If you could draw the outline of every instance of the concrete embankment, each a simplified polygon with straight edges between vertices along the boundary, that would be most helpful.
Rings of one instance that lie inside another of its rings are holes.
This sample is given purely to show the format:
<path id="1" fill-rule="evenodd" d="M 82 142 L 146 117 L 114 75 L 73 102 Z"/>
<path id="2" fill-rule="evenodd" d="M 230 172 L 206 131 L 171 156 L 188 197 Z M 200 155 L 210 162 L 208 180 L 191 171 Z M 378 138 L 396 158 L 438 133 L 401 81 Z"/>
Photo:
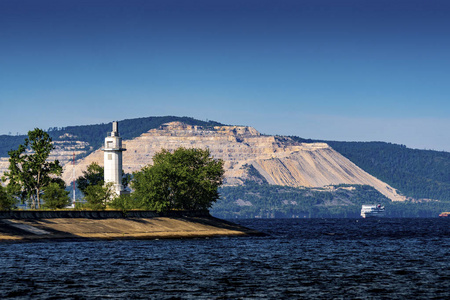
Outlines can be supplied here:
<path id="1" fill-rule="evenodd" d="M 212 217 L 207 211 L 188 212 L 179 211 L 161 214 L 151 211 L 131 211 L 124 213 L 119 211 L 3 211 L 0 214 L 0 242 L 39 241 L 63 239 L 150 239 L 193 238 L 221 236 L 237 236 L 262 235 L 262 233 L 238 225 L 233 223 Z"/>

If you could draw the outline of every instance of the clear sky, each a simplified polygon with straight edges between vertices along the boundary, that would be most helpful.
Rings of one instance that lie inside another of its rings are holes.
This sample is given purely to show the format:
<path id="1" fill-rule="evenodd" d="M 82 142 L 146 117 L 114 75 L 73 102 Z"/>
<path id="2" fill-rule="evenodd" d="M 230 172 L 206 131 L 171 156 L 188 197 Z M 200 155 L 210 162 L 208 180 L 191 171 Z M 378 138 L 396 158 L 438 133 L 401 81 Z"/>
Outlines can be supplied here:
<path id="1" fill-rule="evenodd" d="M 294 135 L 306 138 L 352 141 L 383 141 L 401 144 L 414 148 L 450 151 L 450 1 L 446 0 L 309 0 L 204 0 L 140 0 L 54 0 L 0 0 L 0 134 L 24 133 L 36 127 L 43 128 L 103 123 L 131 118 L 168 115 L 185 116 L 237 125 L 249 125 L 266 134 Z"/>

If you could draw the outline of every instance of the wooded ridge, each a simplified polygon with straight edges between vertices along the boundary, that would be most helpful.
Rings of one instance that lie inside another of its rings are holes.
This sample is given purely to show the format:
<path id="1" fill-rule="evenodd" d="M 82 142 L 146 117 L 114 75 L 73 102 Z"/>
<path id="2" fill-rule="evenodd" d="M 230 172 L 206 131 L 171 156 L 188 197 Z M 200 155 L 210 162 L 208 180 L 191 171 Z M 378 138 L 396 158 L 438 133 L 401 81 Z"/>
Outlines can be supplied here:
<path id="1" fill-rule="evenodd" d="M 317 182 L 308 184 L 307 179 L 303 185 L 299 176 L 291 174 L 296 170 L 300 173 L 306 174 L 305 164 L 314 162 L 318 154 L 323 157 L 324 163 L 330 156 L 336 158 L 338 153 L 366 172 L 408 197 L 415 199 L 432 199 L 450 202 L 450 152 L 410 149 L 405 146 L 381 142 L 346 142 L 311 140 L 295 137 L 268 136 L 257 133 L 239 133 L 236 128 L 252 128 L 243 126 L 228 126 L 227 132 L 213 129 L 224 125 L 213 121 L 202 121 L 186 117 L 167 116 L 132 119 L 120 121 L 120 133 L 128 146 L 136 145 L 144 139 L 146 144 L 144 156 L 151 156 L 154 143 L 158 141 L 162 147 L 167 139 L 173 143 L 177 140 L 176 133 L 171 136 L 160 129 L 161 125 L 172 122 L 193 126 L 191 132 L 196 126 L 203 131 L 204 142 L 200 143 L 201 137 L 197 134 L 189 134 L 177 139 L 187 145 L 214 148 L 214 142 L 209 147 L 213 133 L 217 137 L 216 142 L 217 152 L 212 151 L 212 155 L 228 158 L 228 175 L 227 186 L 238 184 L 246 184 L 248 180 L 279 185 L 312 187 L 332 184 L 353 183 L 351 182 L 328 182 L 333 179 L 320 177 L 332 169 L 325 171 L 318 177 L 314 177 Z M 48 133 L 53 139 L 56 148 L 60 150 L 53 156 L 68 166 L 75 151 L 77 163 L 88 162 L 88 157 L 95 157 L 95 153 L 101 147 L 107 132 L 112 128 L 110 124 L 72 126 L 61 128 L 49 128 Z M 25 136 L 0 135 L 0 172 L 4 172 L 8 164 L 8 151 L 14 149 L 24 140 Z M 239 161 L 239 157 L 233 154 L 240 151 L 253 157 Z M 308 153 L 308 159 L 300 158 L 298 153 Z M 145 159 L 141 156 L 140 166 L 151 161 Z M 143 149 L 139 148 L 130 148 L 129 153 Z M 364 182 L 353 182 L 364 186 Z M 311 146 L 318 143 L 324 146 Z M 274 170 L 280 174 L 269 173 Z M 323 149 L 317 152 L 318 147 Z"/>

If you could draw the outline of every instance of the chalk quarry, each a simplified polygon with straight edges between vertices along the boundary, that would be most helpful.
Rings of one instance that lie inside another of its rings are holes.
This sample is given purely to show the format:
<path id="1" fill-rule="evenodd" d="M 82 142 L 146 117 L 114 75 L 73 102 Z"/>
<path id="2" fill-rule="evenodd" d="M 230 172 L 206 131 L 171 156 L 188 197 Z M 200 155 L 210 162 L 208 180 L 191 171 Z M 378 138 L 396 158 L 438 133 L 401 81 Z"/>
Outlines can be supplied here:
<path id="1" fill-rule="evenodd" d="M 162 149 L 174 150 L 180 147 L 209 149 L 213 157 L 224 161 L 225 171 L 224 185 L 241 185 L 249 178 L 249 166 L 253 166 L 269 184 L 297 187 L 321 187 L 342 184 L 356 184 L 369 185 L 373 187 L 392 201 L 402 201 L 406 198 L 399 194 L 397 190 L 364 171 L 349 160 L 324 143 L 298 143 L 288 137 L 263 135 L 253 128 L 246 126 L 221 126 L 211 127 L 193 126 L 178 122 L 171 122 L 151 130 L 132 140 L 124 140 L 124 144 L 127 150 L 123 154 L 123 168 L 126 173 L 131 173 L 139 170 L 146 165 L 151 164 L 153 155 Z M 88 148 L 81 142 L 72 141 L 65 143 L 60 141 L 52 156 L 59 159 L 64 165 L 63 179 L 69 184 L 72 180 L 75 167 L 75 178 L 81 175 L 90 163 L 95 162 L 103 166 L 103 152 L 99 149 L 82 159 L 75 162 L 73 167 L 71 160 L 73 150 L 79 153 Z"/>

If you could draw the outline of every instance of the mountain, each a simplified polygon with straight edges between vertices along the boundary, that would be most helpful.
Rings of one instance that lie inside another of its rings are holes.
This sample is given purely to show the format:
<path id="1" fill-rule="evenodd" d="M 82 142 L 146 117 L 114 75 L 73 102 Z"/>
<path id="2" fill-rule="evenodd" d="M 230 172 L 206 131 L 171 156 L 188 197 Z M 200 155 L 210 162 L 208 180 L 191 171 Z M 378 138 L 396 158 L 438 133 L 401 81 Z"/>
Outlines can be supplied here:
<path id="1" fill-rule="evenodd" d="M 406 200 L 395 189 L 367 173 L 343 156 L 324 143 L 299 143 L 288 137 L 266 136 L 249 126 L 211 126 L 191 125 L 178 121 L 166 123 L 155 129 L 150 130 L 136 138 L 123 141 L 127 150 L 123 155 L 123 168 L 126 173 L 132 173 L 151 163 L 153 155 L 162 149 L 174 150 L 179 147 L 209 148 L 213 157 L 224 160 L 225 174 L 224 186 L 242 185 L 248 180 L 254 180 L 255 177 L 264 182 L 274 185 L 280 185 L 294 187 L 320 187 L 331 185 L 347 184 L 372 186 L 382 194 L 393 201 L 401 201 Z M 103 152 L 99 149 L 75 163 L 75 178 L 81 175 L 90 163 L 96 162 L 103 166 Z M 65 164 L 63 178 L 68 183 L 72 180 L 73 166 Z"/>
<path id="2" fill-rule="evenodd" d="M 254 128 L 246 126 L 228 126 L 212 121 L 202 121 L 186 117 L 165 116 L 124 120 L 119 122 L 119 131 L 128 149 L 124 154 L 124 171 L 129 172 L 135 171 L 150 163 L 152 155 L 161 148 L 174 149 L 180 146 L 209 148 L 214 156 L 225 160 L 226 174 L 225 182 L 228 193 L 235 186 L 256 183 L 268 190 L 272 187 L 283 186 L 305 189 L 314 189 L 324 195 L 325 191 L 316 189 L 327 189 L 337 195 L 344 191 L 349 197 L 354 199 L 368 193 L 366 188 L 361 189 L 357 186 L 366 186 L 372 188 L 391 200 L 406 200 L 405 196 L 415 199 L 433 199 L 450 201 L 450 153 L 410 149 L 400 145 L 378 142 L 343 142 L 312 140 L 307 140 L 297 137 L 270 136 L 261 134 Z M 72 179 L 72 160 L 75 153 L 77 177 L 92 160 L 103 164 L 103 155 L 100 149 L 108 132 L 111 128 L 111 123 L 104 124 L 51 128 L 47 131 L 52 136 L 56 149 L 52 153 L 52 159 L 59 159 L 65 167 L 64 178 L 68 184 Z M 0 140 L 0 176 L 7 169 L 8 163 L 7 151 L 17 148 L 26 136 L 9 136 L 1 135 Z M 349 192 L 341 187 L 335 187 L 343 184 L 356 186 L 356 192 Z M 335 202 L 345 204 L 340 195 Z M 274 194 L 279 195 L 279 190 Z"/>

